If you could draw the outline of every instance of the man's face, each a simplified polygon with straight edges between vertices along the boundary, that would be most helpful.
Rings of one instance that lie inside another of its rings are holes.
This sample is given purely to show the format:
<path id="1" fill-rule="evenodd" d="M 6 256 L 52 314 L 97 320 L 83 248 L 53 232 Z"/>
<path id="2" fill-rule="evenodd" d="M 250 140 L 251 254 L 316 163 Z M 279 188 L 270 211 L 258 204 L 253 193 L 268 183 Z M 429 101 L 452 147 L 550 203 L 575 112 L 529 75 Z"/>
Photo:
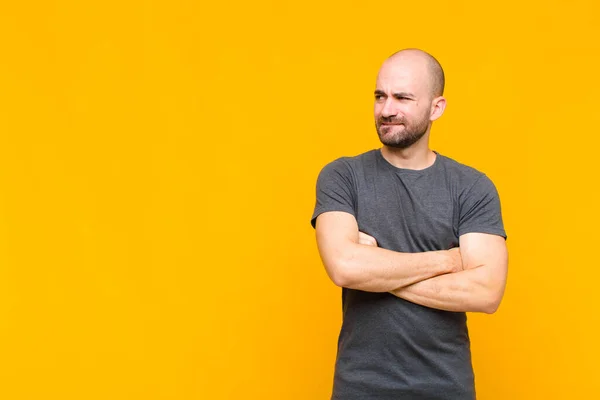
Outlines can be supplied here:
<path id="1" fill-rule="evenodd" d="M 429 89 L 426 68 L 414 62 L 396 60 L 395 62 L 385 63 L 382 67 L 378 75 L 375 93 L 374 115 L 376 128 L 381 142 L 385 145 L 397 148 L 408 148 L 424 136 L 429 129 L 432 103 L 432 97 Z"/>

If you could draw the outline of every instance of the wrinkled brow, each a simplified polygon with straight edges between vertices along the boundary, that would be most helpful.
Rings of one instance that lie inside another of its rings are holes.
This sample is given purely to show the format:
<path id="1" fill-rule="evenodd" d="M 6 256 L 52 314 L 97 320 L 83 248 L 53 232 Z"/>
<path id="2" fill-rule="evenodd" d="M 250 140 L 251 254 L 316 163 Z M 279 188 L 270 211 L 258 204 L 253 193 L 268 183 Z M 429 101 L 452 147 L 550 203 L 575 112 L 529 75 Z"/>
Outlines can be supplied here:
<path id="1" fill-rule="evenodd" d="M 415 95 L 411 93 L 407 92 L 396 92 L 392 93 L 392 95 L 397 98 L 415 98 Z M 384 92 L 381 90 L 375 90 L 374 95 L 379 95 L 386 96 L 385 92 Z"/>

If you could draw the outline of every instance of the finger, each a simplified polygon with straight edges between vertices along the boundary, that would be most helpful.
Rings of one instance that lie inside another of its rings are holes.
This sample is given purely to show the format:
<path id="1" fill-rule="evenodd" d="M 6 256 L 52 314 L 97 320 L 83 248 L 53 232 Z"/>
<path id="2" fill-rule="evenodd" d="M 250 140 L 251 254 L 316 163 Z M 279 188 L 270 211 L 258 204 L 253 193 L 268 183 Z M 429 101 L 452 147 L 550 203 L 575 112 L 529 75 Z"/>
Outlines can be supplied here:
<path id="1" fill-rule="evenodd" d="M 360 232 L 359 230 L 359 236 L 361 236 L 368 239 L 372 240 L 376 240 L 375 239 L 374 237 L 367 234 L 363 232 Z"/>
<path id="2" fill-rule="evenodd" d="M 359 239 L 359 242 L 358 243 L 363 245 L 372 246 L 372 241 L 362 238 L 364 239 Z"/>

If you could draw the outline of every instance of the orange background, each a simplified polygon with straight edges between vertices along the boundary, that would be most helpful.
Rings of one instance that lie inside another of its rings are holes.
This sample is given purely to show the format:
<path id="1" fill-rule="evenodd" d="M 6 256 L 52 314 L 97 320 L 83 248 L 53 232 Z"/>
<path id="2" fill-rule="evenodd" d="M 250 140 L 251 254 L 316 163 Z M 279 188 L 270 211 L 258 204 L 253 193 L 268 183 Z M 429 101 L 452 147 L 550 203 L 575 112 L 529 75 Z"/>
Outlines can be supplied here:
<path id="1" fill-rule="evenodd" d="M 320 262 L 309 221 L 314 203 L 314 185 L 321 166 L 342 155 L 353 155 L 380 146 L 373 127 L 372 100 L 376 72 L 385 57 L 403 47 L 420 47 L 435 55 L 446 69 L 448 108 L 431 133 L 433 149 L 488 173 L 499 189 L 509 239 L 510 269 L 506 297 L 496 315 L 469 315 L 479 399 L 586 399 L 600 397 L 598 327 L 598 171 L 599 7 L 596 1 L 414 2 L 283 2 L 111 1 L 2 2 L 0 19 L 0 399 L 328 399 L 341 312 L 340 290 L 328 281 Z"/>

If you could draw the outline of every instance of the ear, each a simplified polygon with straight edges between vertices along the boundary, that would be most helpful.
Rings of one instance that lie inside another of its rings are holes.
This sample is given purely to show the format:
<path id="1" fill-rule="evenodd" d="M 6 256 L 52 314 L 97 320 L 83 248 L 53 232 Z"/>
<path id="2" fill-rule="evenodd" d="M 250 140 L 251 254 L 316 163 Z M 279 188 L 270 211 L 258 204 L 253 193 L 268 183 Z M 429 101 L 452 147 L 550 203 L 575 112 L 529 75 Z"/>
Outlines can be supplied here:
<path id="1" fill-rule="evenodd" d="M 440 97 L 437 97 L 432 100 L 432 104 L 430 116 L 430 121 L 434 121 L 441 117 L 446 107 L 446 99 L 442 96 L 438 96 Z"/>

